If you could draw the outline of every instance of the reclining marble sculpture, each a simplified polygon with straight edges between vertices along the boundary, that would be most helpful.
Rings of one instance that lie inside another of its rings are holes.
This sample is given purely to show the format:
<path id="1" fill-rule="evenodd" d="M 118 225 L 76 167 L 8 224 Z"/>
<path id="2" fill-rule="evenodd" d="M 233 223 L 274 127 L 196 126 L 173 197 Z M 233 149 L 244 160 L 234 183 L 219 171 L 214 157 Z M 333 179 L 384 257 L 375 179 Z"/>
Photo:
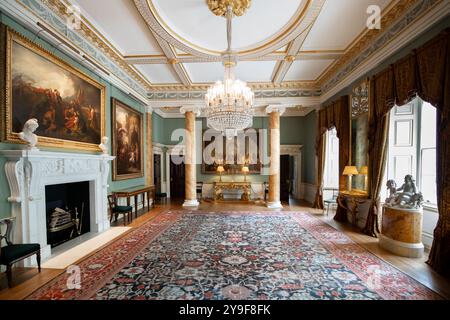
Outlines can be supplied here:
<path id="1" fill-rule="evenodd" d="M 385 201 L 385 205 L 392 207 L 411 209 L 417 209 L 421 207 L 423 203 L 423 198 L 422 193 L 418 191 L 413 178 L 412 175 L 406 175 L 404 179 L 404 184 L 398 189 L 395 180 L 388 180 L 386 185 L 389 191 L 389 197 Z"/>

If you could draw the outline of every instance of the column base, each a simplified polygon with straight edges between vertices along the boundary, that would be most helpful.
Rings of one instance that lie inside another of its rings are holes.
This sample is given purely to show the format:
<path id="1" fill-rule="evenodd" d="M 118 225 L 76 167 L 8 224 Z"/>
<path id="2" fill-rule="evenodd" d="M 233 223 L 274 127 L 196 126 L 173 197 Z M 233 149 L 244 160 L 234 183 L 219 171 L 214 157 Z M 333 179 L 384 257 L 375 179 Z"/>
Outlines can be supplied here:
<path id="1" fill-rule="evenodd" d="M 276 202 L 267 202 L 266 205 L 269 209 L 282 209 L 283 207 L 280 201 Z"/>
<path id="2" fill-rule="evenodd" d="M 198 200 L 194 199 L 196 200 L 185 200 L 182 206 L 185 207 L 198 207 L 199 205 L 199 204 Z"/>

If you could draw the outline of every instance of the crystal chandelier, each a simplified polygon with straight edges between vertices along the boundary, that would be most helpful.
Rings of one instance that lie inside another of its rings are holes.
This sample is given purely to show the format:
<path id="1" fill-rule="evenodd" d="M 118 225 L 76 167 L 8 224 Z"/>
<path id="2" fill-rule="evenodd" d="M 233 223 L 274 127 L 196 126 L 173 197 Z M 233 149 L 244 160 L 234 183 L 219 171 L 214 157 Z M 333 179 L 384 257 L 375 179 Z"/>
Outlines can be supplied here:
<path id="1" fill-rule="evenodd" d="M 229 139 L 237 135 L 237 132 L 243 130 L 252 126 L 253 120 L 253 110 L 254 94 L 245 82 L 235 79 L 234 70 L 236 63 L 231 47 L 231 22 L 233 15 L 233 9 L 231 5 L 228 5 L 226 14 L 227 22 L 227 34 L 228 46 L 227 50 L 223 55 L 223 64 L 225 68 L 224 81 L 218 81 L 208 89 L 205 99 L 206 106 L 205 111 L 208 127 L 220 132 Z"/>

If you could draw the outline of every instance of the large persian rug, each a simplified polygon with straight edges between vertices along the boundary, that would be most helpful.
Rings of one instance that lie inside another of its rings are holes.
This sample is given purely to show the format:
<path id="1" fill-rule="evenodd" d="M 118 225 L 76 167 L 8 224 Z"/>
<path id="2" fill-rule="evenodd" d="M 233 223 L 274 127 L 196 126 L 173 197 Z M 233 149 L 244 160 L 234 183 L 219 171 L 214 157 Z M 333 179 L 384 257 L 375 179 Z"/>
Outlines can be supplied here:
<path id="1" fill-rule="evenodd" d="M 85 259 L 78 265 L 81 273 L 79 290 L 70 286 L 74 274 L 64 273 L 30 295 L 27 299 L 183 299 L 361 299 L 367 300 L 384 299 L 441 299 L 437 294 L 355 243 L 349 237 L 309 214 L 297 212 L 261 213 L 245 212 L 204 213 L 180 211 L 168 211 L 130 232 L 103 249 Z"/>

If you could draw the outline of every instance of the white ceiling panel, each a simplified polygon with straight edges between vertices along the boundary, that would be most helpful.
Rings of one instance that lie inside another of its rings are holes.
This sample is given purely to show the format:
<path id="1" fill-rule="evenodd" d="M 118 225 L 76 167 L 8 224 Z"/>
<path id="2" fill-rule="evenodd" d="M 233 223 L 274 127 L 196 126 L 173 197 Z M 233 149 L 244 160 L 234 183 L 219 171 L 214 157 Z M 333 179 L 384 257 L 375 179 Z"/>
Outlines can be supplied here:
<path id="1" fill-rule="evenodd" d="M 155 64 L 149 64 L 145 65 L 134 65 L 151 83 L 156 84 L 166 84 L 179 83 L 178 79 L 169 65 Z"/>
<path id="2" fill-rule="evenodd" d="M 378 5 L 382 10 L 389 4 L 391 0 L 326 0 L 326 1 L 301 50 L 344 50 L 366 27 L 366 22 L 369 16 L 366 12 L 369 5 Z"/>
<path id="3" fill-rule="evenodd" d="M 271 81 L 271 76 L 275 66 L 276 61 L 242 61 L 237 64 L 235 70 L 235 74 L 236 78 L 246 82 L 266 82 Z"/>
<path id="4" fill-rule="evenodd" d="M 208 83 L 215 82 L 219 80 L 223 79 L 224 73 L 224 68 L 221 62 L 217 62 L 213 63 L 184 63 L 185 68 L 191 79 L 195 83 Z"/>
<path id="5" fill-rule="evenodd" d="M 90 23 L 120 51 L 124 55 L 155 54 L 162 54 L 161 50 L 146 24 L 137 10 L 133 2 L 129 0 L 72 0 L 72 2 L 79 5 L 82 13 Z"/>
<path id="6" fill-rule="evenodd" d="M 284 79 L 286 81 L 300 80 L 309 81 L 316 80 L 320 75 L 334 60 L 301 60 L 299 61 L 295 61 L 290 68 L 286 75 Z"/>
<path id="7" fill-rule="evenodd" d="M 215 16 L 209 9 L 206 0 L 154 0 L 150 2 L 155 8 L 162 21 L 170 30 L 180 38 L 204 49 L 216 51 L 225 51 L 227 42 L 226 39 L 226 20 L 222 17 Z M 307 2 L 304 0 L 266 0 L 262 1 L 258 0 L 252 2 L 250 9 L 246 12 L 244 16 L 233 19 L 233 48 L 248 48 L 277 34 L 282 28 L 290 23 L 302 9 Z"/>

